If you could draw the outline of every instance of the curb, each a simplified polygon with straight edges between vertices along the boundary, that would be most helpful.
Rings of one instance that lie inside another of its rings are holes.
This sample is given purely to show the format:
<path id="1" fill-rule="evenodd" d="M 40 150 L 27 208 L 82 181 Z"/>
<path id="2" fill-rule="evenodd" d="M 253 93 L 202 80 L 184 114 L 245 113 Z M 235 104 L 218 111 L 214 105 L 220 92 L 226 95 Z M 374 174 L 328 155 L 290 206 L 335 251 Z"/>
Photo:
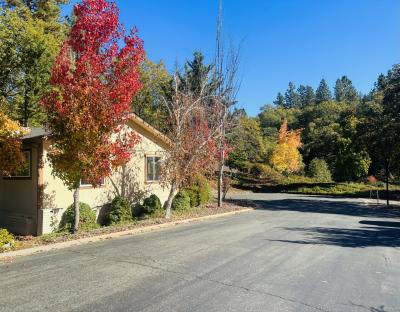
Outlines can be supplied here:
<path id="1" fill-rule="evenodd" d="M 78 246 L 101 241 L 108 239 L 112 239 L 130 235 L 140 234 L 173 227 L 177 225 L 212 219 L 220 218 L 221 217 L 234 215 L 255 210 L 252 208 L 245 208 L 245 209 L 223 213 L 176 221 L 142 227 L 113 233 L 103 234 L 97 236 L 82 238 L 74 240 L 33 247 L 14 251 L 5 252 L 0 254 L 0 261 L 9 260 L 15 257 L 27 256 L 43 252 L 63 249 L 74 246 Z"/>

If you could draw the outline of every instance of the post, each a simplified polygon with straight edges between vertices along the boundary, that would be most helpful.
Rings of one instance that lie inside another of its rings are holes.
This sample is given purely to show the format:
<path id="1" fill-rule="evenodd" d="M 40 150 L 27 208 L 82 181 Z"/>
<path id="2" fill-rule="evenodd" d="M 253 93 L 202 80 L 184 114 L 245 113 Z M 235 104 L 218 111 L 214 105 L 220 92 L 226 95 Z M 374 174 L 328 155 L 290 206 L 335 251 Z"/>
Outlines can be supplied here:
<path id="1" fill-rule="evenodd" d="M 385 162 L 385 175 L 386 191 L 386 201 L 388 207 L 390 205 L 389 198 L 389 166 L 388 162 Z"/>
<path id="2" fill-rule="evenodd" d="M 222 205 L 223 197 L 222 192 L 223 194 L 223 184 L 224 168 L 225 158 L 224 143 L 223 141 L 224 137 L 223 137 L 221 138 L 220 155 L 220 164 L 218 178 L 218 207 L 221 207 Z M 223 135 L 224 136 L 224 131 L 222 131 Z"/>

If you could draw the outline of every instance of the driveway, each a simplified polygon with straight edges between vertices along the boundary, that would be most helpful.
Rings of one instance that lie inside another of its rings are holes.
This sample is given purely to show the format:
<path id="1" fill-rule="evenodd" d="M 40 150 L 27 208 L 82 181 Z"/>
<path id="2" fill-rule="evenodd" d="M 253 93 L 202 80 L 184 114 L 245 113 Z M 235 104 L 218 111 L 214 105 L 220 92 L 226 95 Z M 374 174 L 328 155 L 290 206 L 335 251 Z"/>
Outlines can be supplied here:
<path id="1" fill-rule="evenodd" d="M 345 312 L 358 311 L 384 312 L 400 311 L 400 220 L 394 211 L 367 207 L 363 201 L 288 195 L 263 194 L 234 195 L 257 202 L 258 210 L 233 216 L 178 226 L 166 230 L 112 240 L 16 259 L 13 263 L 0 265 L 0 311 L 183 311 L 261 311 L 265 312 L 278 311 L 341 311 Z"/>

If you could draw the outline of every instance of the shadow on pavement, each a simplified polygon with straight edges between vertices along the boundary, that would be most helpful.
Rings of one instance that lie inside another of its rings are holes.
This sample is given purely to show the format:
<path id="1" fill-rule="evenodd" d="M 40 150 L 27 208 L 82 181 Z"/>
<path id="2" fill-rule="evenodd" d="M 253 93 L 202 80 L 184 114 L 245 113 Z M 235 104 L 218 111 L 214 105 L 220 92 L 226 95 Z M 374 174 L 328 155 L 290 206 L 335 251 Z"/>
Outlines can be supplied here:
<path id="1" fill-rule="evenodd" d="M 361 308 L 366 311 L 373 312 L 388 312 L 388 310 L 386 310 L 384 305 L 382 305 L 378 307 L 369 307 L 362 305 L 357 304 L 350 302 L 350 305 L 356 307 Z"/>
<path id="2" fill-rule="evenodd" d="M 313 199 L 308 200 L 306 199 L 294 199 L 272 200 L 261 200 L 257 199 L 252 201 L 257 205 L 257 209 L 272 211 L 292 211 L 308 213 L 321 213 L 342 215 L 366 217 L 389 218 L 400 217 L 400 210 L 397 208 L 388 208 L 380 206 L 365 206 L 360 203 L 360 204 L 348 202 L 333 201 Z"/>
<path id="3" fill-rule="evenodd" d="M 329 245 L 353 248 L 378 247 L 400 247 L 400 228 L 396 228 L 383 226 L 379 226 L 375 227 L 364 227 L 351 229 L 339 228 L 326 228 L 322 227 L 302 228 L 285 228 L 285 230 L 299 232 L 306 238 L 297 240 L 269 240 L 271 241 L 289 243 L 300 244 Z"/>
<path id="4" fill-rule="evenodd" d="M 377 221 L 363 220 L 358 223 L 368 225 L 382 226 L 398 228 L 400 228 L 400 222 L 384 221 Z"/>
<path id="5" fill-rule="evenodd" d="M 288 231 L 297 232 L 302 234 L 302 239 L 292 240 L 268 240 L 270 241 L 299 244 L 330 245 L 353 248 L 378 247 L 400 247 L 400 222 L 385 220 L 363 220 L 359 222 L 360 227 L 351 228 L 319 227 L 303 227 L 283 228 Z M 261 200 L 257 199 L 252 201 L 256 204 L 256 209 L 268 211 L 289 211 L 307 213 L 313 213 L 343 215 L 370 218 L 393 218 L 400 217 L 400 213 L 399 209 L 371 206 L 366 206 L 358 203 L 311 199 Z"/>

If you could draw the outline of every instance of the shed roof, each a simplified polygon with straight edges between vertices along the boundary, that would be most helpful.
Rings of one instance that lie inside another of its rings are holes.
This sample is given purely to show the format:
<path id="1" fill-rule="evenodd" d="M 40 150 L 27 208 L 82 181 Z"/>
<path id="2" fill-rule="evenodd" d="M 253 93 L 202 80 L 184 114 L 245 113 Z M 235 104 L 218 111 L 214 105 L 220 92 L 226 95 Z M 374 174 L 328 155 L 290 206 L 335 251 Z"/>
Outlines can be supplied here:
<path id="1" fill-rule="evenodd" d="M 46 136 L 50 134 L 50 132 L 43 128 L 39 127 L 34 127 L 29 129 L 30 131 L 30 132 L 21 138 L 24 140 L 36 138 L 38 138 Z"/>

